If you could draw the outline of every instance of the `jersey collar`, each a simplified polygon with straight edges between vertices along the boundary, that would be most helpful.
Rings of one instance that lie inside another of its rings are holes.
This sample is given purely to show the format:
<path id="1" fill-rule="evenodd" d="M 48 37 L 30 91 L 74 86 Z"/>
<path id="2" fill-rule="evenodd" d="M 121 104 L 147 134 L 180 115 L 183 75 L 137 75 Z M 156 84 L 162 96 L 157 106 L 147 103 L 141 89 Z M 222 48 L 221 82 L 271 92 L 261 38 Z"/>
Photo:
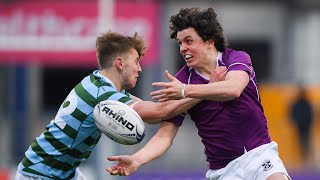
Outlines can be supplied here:
<path id="1" fill-rule="evenodd" d="M 110 84 L 113 88 L 117 90 L 116 87 L 112 81 L 108 78 L 102 75 L 99 70 L 95 70 L 93 73 L 94 76 L 98 77 L 103 81 Z"/>

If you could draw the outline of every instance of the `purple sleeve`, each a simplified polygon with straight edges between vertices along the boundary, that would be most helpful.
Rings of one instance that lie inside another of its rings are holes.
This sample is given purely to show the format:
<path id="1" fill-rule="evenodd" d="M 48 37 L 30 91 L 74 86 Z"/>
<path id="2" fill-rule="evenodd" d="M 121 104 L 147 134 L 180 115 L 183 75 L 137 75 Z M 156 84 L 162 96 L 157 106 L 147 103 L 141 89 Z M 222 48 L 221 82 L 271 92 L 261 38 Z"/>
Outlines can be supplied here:
<path id="1" fill-rule="evenodd" d="M 169 119 L 165 120 L 166 121 L 173 123 L 178 126 L 181 126 L 183 121 L 185 117 L 184 114 L 179 114 L 181 115 L 178 115 Z"/>
<path id="2" fill-rule="evenodd" d="M 252 67 L 252 63 L 250 57 L 246 52 L 240 51 L 235 51 L 231 52 L 226 62 L 225 63 L 228 69 L 228 71 L 238 70 L 242 70 L 248 72 L 249 76 L 252 77 L 254 76 L 253 68 Z"/>
<path id="3" fill-rule="evenodd" d="M 184 67 L 179 70 L 179 71 L 175 76 L 177 79 L 183 83 L 187 83 L 188 81 L 188 77 L 187 79 L 189 70 L 186 65 L 185 67 L 184 65 Z M 184 113 L 179 115 L 178 115 L 167 120 L 164 120 L 170 122 L 171 122 L 179 126 L 181 126 L 183 121 L 185 117 Z"/>

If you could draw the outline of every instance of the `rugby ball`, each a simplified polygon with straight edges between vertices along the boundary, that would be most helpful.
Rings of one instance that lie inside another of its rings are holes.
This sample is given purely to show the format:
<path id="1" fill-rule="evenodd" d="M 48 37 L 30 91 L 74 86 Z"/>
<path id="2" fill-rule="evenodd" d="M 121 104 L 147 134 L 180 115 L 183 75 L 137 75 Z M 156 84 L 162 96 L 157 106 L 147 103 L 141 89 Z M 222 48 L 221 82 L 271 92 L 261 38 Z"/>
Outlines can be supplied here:
<path id="1" fill-rule="evenodd" d="M 142 141 L 145 135 L 145 126 L 143 121 L 139 115 L 134 109 L 127 105 L 118 101 L 112 100 L 105 100 L 97 104 L 94 109 L 93 116 L 96 124 L 98 128 L 101 132 L 112 140 L 118 143 L 126 145 L 131 145 L 136 144 Z"/>

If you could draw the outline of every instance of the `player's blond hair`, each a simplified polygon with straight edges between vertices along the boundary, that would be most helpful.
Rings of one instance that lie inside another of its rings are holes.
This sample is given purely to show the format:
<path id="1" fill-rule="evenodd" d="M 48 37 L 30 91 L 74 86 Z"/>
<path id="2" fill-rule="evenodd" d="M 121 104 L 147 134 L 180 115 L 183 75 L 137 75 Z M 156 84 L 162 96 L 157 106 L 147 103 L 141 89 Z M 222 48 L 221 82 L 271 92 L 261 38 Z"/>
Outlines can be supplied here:
<path id="1" fill-rule="evenodd" d="M 98 38 L 97 36 L 96 45 L 96 54 L 100 68 L 102 69 L 110 67 L 113 61 L 117 56 L 121 56 L 125 55 L 130 52 L 132 48 L 136 50 L 138 53 L 139 57 L 144 56 L 146 49 L 145 43 L 144 42 L 142 38 L 136 33 L 132 36 L 125 36 L 115 32 L 108 31 L 107 33 L 102 33 Z"/>

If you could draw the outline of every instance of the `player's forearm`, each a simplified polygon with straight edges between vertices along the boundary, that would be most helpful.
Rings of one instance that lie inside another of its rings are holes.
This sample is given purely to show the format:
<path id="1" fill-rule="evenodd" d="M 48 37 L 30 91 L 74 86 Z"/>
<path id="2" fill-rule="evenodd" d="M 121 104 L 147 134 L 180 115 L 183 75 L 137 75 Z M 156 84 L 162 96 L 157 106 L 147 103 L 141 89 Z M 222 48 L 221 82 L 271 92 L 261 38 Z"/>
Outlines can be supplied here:
<path id="1" fill-rule="evenodd" d="M 197 104 L 202 101 L 202 99 L 188 98 L 184 99 L 178 100 L 173 100 L 161 103 L 161 110 L 163 115 L 162 119 L 168 119 L 175 116 L 187 111 L 189 109 Z"/>
<path id="2" fill-rule="evenodd" d="M 144 148 L 141 149 L 133 155 L 132 155 L 134 158 L 139 167 L 140 166 L 149 162 L 159 157 L 165 153 L 168 150 L 172 143 L 168 141 L 164 142 L 161 142 L 161 140 L 156 140 L 158 139 L 153 138 L 146 144 Z"/>
<path id="3" fill-rule="evenodd" d="M 160 120 L 168 119 L 175 116 L 180 114 L 186 111 L 201 101 L 200 99 L 186 98 L 188 99 L 176 100 L 168 101 L 166 102 L 156 103 L 149 101 L 142 101 L 136 104 L 135 104 L 134 108 L 138 113 L 140 115 L 144 122 L 151 124 L 159 123 L 162 121 Z"/>
<path id="4" fill-rule="evenodd" d="M 240 96 L 242 92 L 248 84 L 250 79 L 248 73 L 245 71 L 234 71 L 227 73 L 225 80 L 225 81 L 214 82 L 209 84 L 201 84 L 195 85 L 189 84 L 185 86 L 185 91 L 184 93 L 186 97 L 198 98 L 202 99 L 220 101 L 227 101 L 235 99 L 239 97 L 241 97 Z"/>
<path id="5" fill-rule="evenodd" d="M 140 165 L 147 163 L 152 160 L 157 158 L 165 153 L 169 148 L 172 145 L 174 137 L 175 137 L 179 127 L 173 123 L 164 121 L 165 122 L 162 122 L 158 131 L 142 149 L 133 155 L 133 156 L 136 160 L 140 167 Z"/>
<path id="6" fill-rule="evenodd" d="M 241 94 L 243 89 L 239 88 L 238 87 L 237 85 L 232 82 L 224 81 L 219 81 L 221 82 L 217 82 L 209 84 L 199 84 L 195 85 L 191 84 L 186 85 L 185 90 L 185 96 L 191 98 L 197 98 L 209 100 L 220 101 L 227 101 L 232 100 L 238 98 Z"/>

